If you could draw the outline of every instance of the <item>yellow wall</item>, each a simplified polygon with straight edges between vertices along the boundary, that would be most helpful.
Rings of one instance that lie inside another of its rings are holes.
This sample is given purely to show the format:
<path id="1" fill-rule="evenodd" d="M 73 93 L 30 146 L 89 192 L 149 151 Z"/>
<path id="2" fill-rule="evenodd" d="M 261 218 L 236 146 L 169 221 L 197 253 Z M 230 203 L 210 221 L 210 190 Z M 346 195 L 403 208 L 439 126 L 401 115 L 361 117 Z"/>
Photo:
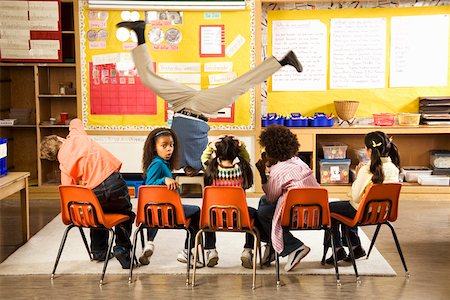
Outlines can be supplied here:
<path id="1" fill-rule="evenodd" d="M 269 53 L 272 49 L 271 40 L 272 29 L 271 25 L 273 20 L 320 20 L 328 27 L 328 50 L 329 48 L 329 39 L 330 19 L 335 18 L 372 18 L 387 17 L 387 33 L 386 40 L 387 50 L 385 88 L 381 89 L 337 89 L 322 91 L 273 92 L 269 84 L 267 111 L 285 115 L 294 112 L 299 112 L 305 115 L 312 115 L 316 112 L 335 113 L 333 100 L 356 100 L 360 102 L 356 117 L 363 117 L 372 116 L 372 112 L 418 112 L 418 97 L 425 96 L 450 96 L 450 79 L 447 86 L 441 87 L 423 87 L 389 88 L 390 22 L 392 16 L 426 15 L 437 14 L 450 14 L 450 9 L 448 5 L 438 7 L 403 8 L 344 9 L 338 10 L 290 10 L 268 11 L 269 39 Z M 423 60 L 434 54 L 431 48 L 429 52 L 424 55 Z M 327 87 L 329 88 L 329 65 L 328 67 Z"/>

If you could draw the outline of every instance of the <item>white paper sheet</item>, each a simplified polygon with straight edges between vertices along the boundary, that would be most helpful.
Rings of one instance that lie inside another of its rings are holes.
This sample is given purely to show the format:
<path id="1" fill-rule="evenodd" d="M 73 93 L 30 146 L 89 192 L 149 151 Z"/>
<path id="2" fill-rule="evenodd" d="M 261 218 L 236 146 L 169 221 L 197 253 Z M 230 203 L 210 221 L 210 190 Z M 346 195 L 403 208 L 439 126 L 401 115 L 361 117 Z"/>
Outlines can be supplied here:
<path id="1" fill-rule="evenodd" d="M 56 1 L 29 1 L 29 9 L 32 10 L 41 10 L 54 11 L 58 11 L 58 2 Z"/>
<path id="2" fill-rule="evenodd" d="M 246 41 L 244 37 L 243 36 L 239 34 L 226 48 L 225 51 L 226 56 L 231 58 L 241 47 L 245 42 Z"/>
<path id="3" fill-rule="evenodd" d="M 93 55 L 92 58 L 92 62 L 94 66 L 97 65 L 107 64 L 111 64 L 115 63 L 119 61 L 119 53 L 108 53 L 110 54 Z"/>
<path id="4" fill-rule="evenodd" d="M 330 26 L 330 89 L 374 88 L 385 88 L 386 60 L 386 18 L 344 18 L 342 19 L 331 19 Z"/>
<path id="5" fill-rule="evenodd" d="M 162 77 L 167 79 L 176 81 L 177 82 L 185 84 L 188 83 L 200 84 L 201 82 L 201 75 L 199 74 L 185 74 L 165 73 L 158 73 L 158 75 Z"/>
<path id="6" fill-rule="evenodd" d="M 59 19 L 59 12 L 54 10 L 43 10 L 45 11 L 39 10 L 30 10 L 29 12 L 30 20 L 35 21 L 58 21 Z"/>
<path id="7" fill-rule="evenodd" d="M 46 20 L 42 21 L 30 21 L 30 28 L 31 30 L 42 31 L 58 31 L 58 21 L 49 20 Z"/>
<path id="8" fill-rule="evenodd" d="M 435 15 L 392 17 L 391 24 L 391 43 L 390 66 L 390 87 L 429 86 L 446 86 L 448 83 L 448 66 L 449 36 L 449 14 L 444 15 Z"/>
<path id="9" fill-rule="evenodd" d="M 28 29 L 28 31 L 31 27 L 30 22 L 29 20 L 14 20 L 4 19 L 0 19 L 0 28 L 5 29 L 19 29 L 23 30 Z"/>
<path id="10" fill-rule="evenodd" d="M 61 49 L 59 40 L 31 40 L 30 42 L 31 48 L 36 48 L 48 49 L 59 50 Z"/>
<path id="11" fill-rule="evenodd" d="M 28 1 L 19 1 L 15 0 L 13 1 L 0 1 L 0 10 L 7 10 L 5 9 L 14 10 L 23 10 L 27 11 L 28 9 Z"/>
<path id="12" fill-rule="evenodd" d="M 4 29 L 0 30 L 0 38 L 21 38 L 29 40 L 30 38 L 30 30 L 26 29 L 25 30 L 15 29 Z"/>
<path id="13" fill-rule="evenodd" d="M 295 52 L 303 67 L 303 73 L 298 73 L 293 67 L 283 67 L 272 76 L 272 91 L 301 91 L 326 90 L 327 62 L 327 26 L 318 20 L 287 20 L 285 21 L 272 21 L 272 54 L 276 57 L 280 59 L 291 50 Z"/>
<path id="14" fill-rule="evenodd" d="M 13 9 L 15 10 L 9 9 L 1 9 L 0 12 L 0 18 L 3 19 L 7 19 L 24 20 L 28 20 L 28 12 L 27 10 L 23 10 Z"/>
<path id="15" fill-rule="evenodd" d="M 0 48 L 1 50 L 6 49 L 27 49 L 27 51 L 30 47 L 28 39 L 24 39 L 15 38 L 11 39 L 0 39 Z"/>
<path id="16" fill-rule="evenodd" d="M 204 66 L 204 72 L 232 72 L 233 64 L 232 62 L 212 62 L 210 63 L 205 63 Z"/>
<path id="17" fill-rule="evenodd" d="M 222 54 L 223 34 L 221 26 L 202 26 L 200 29 L 200 47 L 201 55 L 217 55 Z"/>
<path id="18" fill-rule="evenodd" d="M 12 49 L 1 49 L 1 54 L 2 58 L 7 59 L 28 59 L 32 58 L 30 52 L 30 50 Z"/>
<path id="19" fill-rule="evenodd" d="M 237 76 L 235 72 L 229 72 L 231 73 L 217 74 L 213 74 L 208 76 L 210 85 L 223 84 L 231 81 L 235 79 Z"/>
<path id="20" fill-rule="evenodd" d="M 201 72 L 201 64 L 199 63 L 159 63 L 157 64 L 158 72 L 169 72 L 188 73 L 197 73 Z"/>

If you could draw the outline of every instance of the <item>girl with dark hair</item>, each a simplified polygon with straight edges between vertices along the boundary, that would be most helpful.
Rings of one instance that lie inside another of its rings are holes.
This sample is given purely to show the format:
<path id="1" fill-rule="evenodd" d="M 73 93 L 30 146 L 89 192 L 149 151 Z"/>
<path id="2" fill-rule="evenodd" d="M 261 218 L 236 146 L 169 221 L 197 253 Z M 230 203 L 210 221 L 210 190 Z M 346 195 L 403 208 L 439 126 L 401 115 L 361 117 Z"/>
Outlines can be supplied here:
<path id="1" fill-rule="evenodd" d="M 352 188 L 349 194 L 351 200 L 347 201 L 338 201 L 330 203 L 330 211 L 335 212 L 350 218 L 355 216 L 360 202 L 369 186 L 373 184 L 390 183 L 398 182 L 399 178 L 400 160 L 397 146 L 393 143 L 391 138 L 381 131 L 375 131 L 367 134 L 364 140 L 368 157 L 370 157 L 370 162 L 366 164 L 359 164 L 356 168 L 356 180 L 352 183 Z M 338 261 L 343 260 L 349 262 L 351 259 L 344 249 L 337 221 L 331 218 L 334 237 L 334 241 L 337 251 L 336 256 Z M 357 234 L 357 227 L 349 229 L 349 235 L 355 257 L 355 259 L 366 256 L 365 250 L 362 248 L 360 240 Z M 326 264 L 334 264 L 332 256 L 326 260 Z"/>
<path id="2" fill-rule="evenodd" d="M 178 161 L 178 143 L 176 135 L 172 129 L 166 128 L 158 128 L 150 132 L 144 145 L 143 154 L 143 176 L 145 185 L 166 185 L 171 190 L 178 190 L 178 184 L 174 179 L 171 171 L 177 167 Z M 157 229 L 149 229 L 147 232 L 147 242 L 139 259 L 140 263 L 146 265 L 150 264 L 150 258 L 154 251 L 154 245 L 153 241 L 157 233 Z M 200 214 L 200 207 L 192 205 L 183 205 L 184 212 L 186 217 L 191 219 L 191 224 L 197 232 Z M 180 257 L 187 257 L 188 240 L 186 237 L 184 250 L 181 251 L 177 259 L 180 261 Z M 195 243 L 195 233 L 191 238 L 191 244 Z M 187 263 L 187 259 L 181 261 Z"/>
<path id="3" fill-rule="evenodd" d="M 201 158 L 203 164 L 205 168 L 204 182 L 206 186 L 241 186 L 244 190 L 250 188 L 253 184 L 253 174 L 250 163 L 249 155 L 244 144 L 237 137 L 230 135 L 223 135 L 209 143 Z M 208 267 L 214 267 L 218 262 L 218 253 L 215 248 L 216 240 L 216 236 L 214 232 L 205 232 L 205 239 L 206 259 Z M 243 267 L 252 269 L 252 250 L 254 239 L 252 235 L 247 233 L 244 249 L 241 255 L 241 263 Z M 256 209 L 249 206 L 248 210 L 251 218 L 256 218 Z"/>

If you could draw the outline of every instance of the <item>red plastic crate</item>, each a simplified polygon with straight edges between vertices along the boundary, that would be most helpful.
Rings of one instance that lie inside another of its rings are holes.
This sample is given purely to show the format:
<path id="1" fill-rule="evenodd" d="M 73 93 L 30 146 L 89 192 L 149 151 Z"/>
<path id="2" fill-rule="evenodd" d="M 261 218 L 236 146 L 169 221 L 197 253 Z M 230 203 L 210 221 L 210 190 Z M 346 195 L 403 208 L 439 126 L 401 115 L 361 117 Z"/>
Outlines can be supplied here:
<path id="1" fill-rule="evenodd" d="M 396 116 L 392 113 L 380 113 L 376 114 L 373 114 L 374 124 L 374 125 L 383 126 L 390 126 L 394 125 L 394 116 Z"/>

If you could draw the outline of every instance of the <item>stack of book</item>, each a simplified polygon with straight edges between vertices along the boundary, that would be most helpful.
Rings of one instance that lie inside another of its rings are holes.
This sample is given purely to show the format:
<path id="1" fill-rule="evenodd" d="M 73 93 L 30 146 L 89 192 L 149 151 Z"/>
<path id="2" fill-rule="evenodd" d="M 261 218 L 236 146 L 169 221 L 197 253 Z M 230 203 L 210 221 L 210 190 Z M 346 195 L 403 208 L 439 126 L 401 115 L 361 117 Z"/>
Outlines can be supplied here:
<path id="1" fill-rule="evenodd" d="M 420 97 L 419 100 L 420 106 L 419 108 L 422 115 L 422 123 L 428 125 L 450 125 L 450 96 L 445 96 L 441 97 Z"/>

